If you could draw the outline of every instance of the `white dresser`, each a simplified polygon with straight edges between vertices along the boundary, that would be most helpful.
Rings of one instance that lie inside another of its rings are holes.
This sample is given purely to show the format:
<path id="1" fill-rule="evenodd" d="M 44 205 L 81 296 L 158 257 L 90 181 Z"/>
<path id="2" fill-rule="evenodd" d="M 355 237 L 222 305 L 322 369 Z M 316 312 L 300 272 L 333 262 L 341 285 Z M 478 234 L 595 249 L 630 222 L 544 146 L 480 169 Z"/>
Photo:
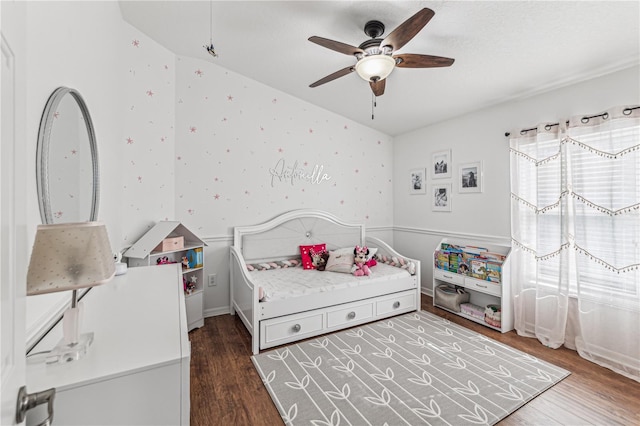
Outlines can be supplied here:
<path id="1" fill-rule="evenodd" d="M 94 341 L 85 357 L 78 361 L 59 365 L 27 365 L 27 388 L 30 393 L 56 387 L 53 425 L 188 425 L 190 416 L 190 350 L 181 270 L 177 264 L 166 265 L 130 268 L 127 273 L 102 286 L 93 288 L 84 299 L 84 318 L 81 332 L 94 332 Z M 32 353 L 53 348 L 62 336 L 60 323 L 33 349 Z M 35 425 L 47 417 L 43 406 L 29 412 L 26 425 Z"/>

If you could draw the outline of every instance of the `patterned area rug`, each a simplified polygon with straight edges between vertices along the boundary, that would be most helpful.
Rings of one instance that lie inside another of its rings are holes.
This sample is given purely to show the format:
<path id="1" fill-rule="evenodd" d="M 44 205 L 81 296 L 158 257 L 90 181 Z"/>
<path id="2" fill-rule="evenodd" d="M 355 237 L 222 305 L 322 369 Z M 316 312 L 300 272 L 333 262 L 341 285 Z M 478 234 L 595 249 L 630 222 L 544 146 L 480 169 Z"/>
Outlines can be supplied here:
<path id="1" fill-rule="evenodd" d="M 285 423 L 293 425 L 404 425 L 433 424 L 442 425 L 495 424 L 570 374 L 565 370 L 426 312 L 414 312 L 263 353 L 251 358 Z"/>

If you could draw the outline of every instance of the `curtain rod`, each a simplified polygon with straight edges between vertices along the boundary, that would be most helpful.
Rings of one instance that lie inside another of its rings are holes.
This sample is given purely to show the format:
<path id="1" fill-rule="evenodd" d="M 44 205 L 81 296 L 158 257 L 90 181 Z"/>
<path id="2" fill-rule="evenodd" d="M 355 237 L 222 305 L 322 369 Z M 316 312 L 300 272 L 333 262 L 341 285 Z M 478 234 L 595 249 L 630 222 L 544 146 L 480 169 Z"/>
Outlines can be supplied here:
<path id="1" fill-rule="evenodd" d="M 604 117 L 602 118 L 606 119 L 610 116 L 606 111 L 605 113 L 589 116 L 585 116 L 581 118 L 581 122 L 584 124 L 588 123 L 590 119 L 600 117 Z M 640 105 L 635 107 L 626 108 L 622 111 L 624 115 L 630 115 L 633 110 L 640 108 Z M 525 134 L 529 131 L 536 130 L 538 127 L 533 127 L 535 128 L 523 129 L 520 132 L 521 136 Z M 552 124 L 548 124 L 544 126 L 545 130 L 549 130 L 553 127 L 559 125 L 559 123 Z M 509 137 L 511 133 L 509 132 L 505 132 L 505 137 Z M 569 119 L 566 122 L 567 126 L 569 123 Z"/>

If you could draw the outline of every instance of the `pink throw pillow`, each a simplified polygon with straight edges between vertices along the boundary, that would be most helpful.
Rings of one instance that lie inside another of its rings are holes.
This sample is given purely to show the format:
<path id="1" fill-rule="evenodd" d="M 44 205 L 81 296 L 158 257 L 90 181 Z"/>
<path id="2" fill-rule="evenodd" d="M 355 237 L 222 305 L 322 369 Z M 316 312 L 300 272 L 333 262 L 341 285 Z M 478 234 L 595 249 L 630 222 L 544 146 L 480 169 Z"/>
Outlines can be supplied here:
<path id="1" fill-rule="evenodd" d="M 314 264 L 313 266 L 312 259 L 310 254 L 310 250 L 313 250 L 317 252 L 321 251 L 326 250 L 326 243 L 312 245 L 304 246 L 300 246 L 301 259 L 302 263 L 303 269 L 315 269 Z"/>

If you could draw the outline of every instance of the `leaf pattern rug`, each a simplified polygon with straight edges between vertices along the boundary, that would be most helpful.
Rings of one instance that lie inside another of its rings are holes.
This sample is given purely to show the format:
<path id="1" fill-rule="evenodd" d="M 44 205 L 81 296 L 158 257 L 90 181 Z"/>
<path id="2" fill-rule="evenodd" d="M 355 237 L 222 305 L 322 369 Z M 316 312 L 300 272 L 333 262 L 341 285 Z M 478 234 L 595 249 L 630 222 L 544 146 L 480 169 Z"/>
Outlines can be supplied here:
<path id="1" fill-rule="evenodd" d="M 570 374 L 565 370 L 424 311 L 419 311 L 380 321 L 269 351 L 252 357 L 253 362 L 286 425 L 455 425 L 495 424 Z"/>

